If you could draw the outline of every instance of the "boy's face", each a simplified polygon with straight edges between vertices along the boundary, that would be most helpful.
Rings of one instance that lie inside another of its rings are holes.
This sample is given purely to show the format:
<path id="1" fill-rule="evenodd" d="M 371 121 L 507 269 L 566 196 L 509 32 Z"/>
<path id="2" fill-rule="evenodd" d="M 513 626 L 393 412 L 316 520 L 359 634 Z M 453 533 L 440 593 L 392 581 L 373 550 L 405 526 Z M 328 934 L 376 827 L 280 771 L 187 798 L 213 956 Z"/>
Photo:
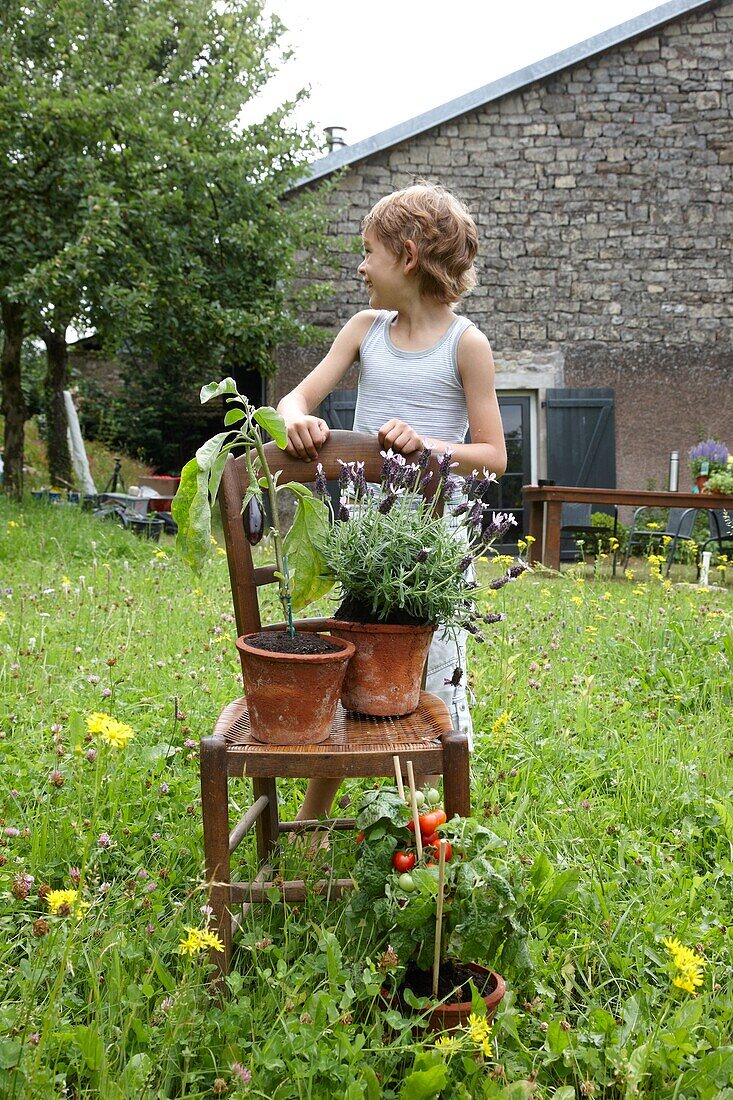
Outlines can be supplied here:
<path id="1" fill-rule="evenodd" d="M 364 257 L 357 271 L 364 281 L 368 291 L 370 307 L 376 309 L 389 309 L 398 308 L 404 292 L 406 277 L 401 259 L 371 231 L 367 230 L 363 236 Z"/>

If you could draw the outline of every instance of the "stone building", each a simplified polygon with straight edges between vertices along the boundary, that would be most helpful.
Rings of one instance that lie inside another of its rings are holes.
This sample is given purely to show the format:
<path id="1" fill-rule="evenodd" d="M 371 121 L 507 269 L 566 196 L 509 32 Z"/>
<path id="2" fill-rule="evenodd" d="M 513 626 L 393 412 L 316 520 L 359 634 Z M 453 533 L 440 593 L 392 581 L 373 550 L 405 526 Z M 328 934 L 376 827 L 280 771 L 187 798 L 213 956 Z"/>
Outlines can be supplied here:
<path id="1" fill-rule="evenodd" d="M 443 184 L 463 198 L 476 218 L 480 234 L 479 285 L 461 305 L 491 341 L 497 367 L 496 379 L 510 450 L 510 468 L 504 482 L 504 504 L 518 503 L 519 485 L 548 476 L 559 482 L 635 488 L 666 487 L 671 449 L 681 451 L 680 489 L 690 486 L 684 462 L 689 446 L 711 434 L 733 445 L 733 353 L 731 335 L 733 192 L 733 0 L 673 0 L 641 16 L 357 144 L 339 148 L 312 165 L 305 187 L 341 172 L 332 191 L 333 267 L 323 275 L 335 283 L 335 294 L 309 318 L 333 332 L 367 303 L 357 269 L 360 219 L 380 196 L 424 177 Z M 277 398 L 316 363 L 322 351 L 281 349 Z M 348 408 L 357 378 L 355 367 L 329 411 Z"/>

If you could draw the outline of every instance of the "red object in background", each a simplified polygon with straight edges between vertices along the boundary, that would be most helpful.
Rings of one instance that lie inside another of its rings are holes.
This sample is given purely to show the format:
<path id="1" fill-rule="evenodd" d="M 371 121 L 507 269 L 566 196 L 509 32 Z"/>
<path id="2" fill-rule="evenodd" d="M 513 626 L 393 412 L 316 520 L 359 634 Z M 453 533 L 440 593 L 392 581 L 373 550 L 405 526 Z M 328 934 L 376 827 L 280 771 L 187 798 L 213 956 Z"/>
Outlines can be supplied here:
<path id="1" fill-rule="evenodd" d="M 180 477 L 172 476 L 143 476 L 138 479 L 139 487 L 152 489 L 160 494 L 160 498 L 149 498 L 148 511 L 171 512 L 171 502 L 180 482 Z"/>

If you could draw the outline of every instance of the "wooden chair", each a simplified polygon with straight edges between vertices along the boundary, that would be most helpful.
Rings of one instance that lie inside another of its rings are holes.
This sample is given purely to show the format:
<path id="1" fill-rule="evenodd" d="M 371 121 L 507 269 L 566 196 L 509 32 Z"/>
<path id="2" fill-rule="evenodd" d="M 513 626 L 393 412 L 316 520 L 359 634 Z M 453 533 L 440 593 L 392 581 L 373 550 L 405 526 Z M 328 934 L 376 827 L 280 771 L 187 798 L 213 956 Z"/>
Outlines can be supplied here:
<path id="1" fill-rule="evenodd" d="M 234 700 L 221 713 L 211 735 L 201 739 L 200 765 L 206 876 L 213 927 L 224 944 L 224 952 L 211 952 L 219 983 L 230 970 L 233 934 L 252 904 L 262 901 L 266 891 L 276 885 L 285 901 L 302 900 L 306 894 L 303 880 L 284 882 L 277 874 L 279 840 L 283 834 L 322 827 L 323 821 L 280 821 L 278 810 L 277 779 L 300 777 L 394 777 L 394 756 L 398 757 L 404 774 L 407 760 L 412 760 L 416 774 L 443 774 L 445 810 L 449 818 L 456 813 L 466 817 L 470 811 L 468 742 L 466 735 L 453 730 L 447 707 L 438 697 L 422 692 L 417 712 L 404 718 L 374 719 L 347 713 L 339 707 L 329 739 L 321 744 L 295 747 L 262 745 L 250 737 L 246 698 Z M 243 458 L 229 458 L 224 469 L 219 495 L 238 636 L 261 628 L 257 589 L 274 581 L 274 566 L 254 566 L 240 511 L 248 478 Z M 375 436 L 335 430 L 318 456 L 328 479 L 338 479 L 339 461 L 364 461 L 367 481 L 379 481 L 382 459 Z M 257 854 L 263 865 L 253 882 L 231 882 L 230 857 L 253 825 L 256 831 Z M 280 482 L 313 482 L 316 464 L 292 459 L 273 444 L 266 445 L 270 469 L 282 471 Z M 251 778 L 254 802 L 230 832 L 228 788 L 229 778 Z M 316 890 L 339 896 L 352 885 L 350 879 L 316 885 Z M 323 629 L 326 619 L 296 620 L 297 629 Z M 353 819 L 335 819 L 328 824 L 338 829 L 353 828 Z M 235 914 L 234 907 L 242 905 L 241 913 Z"/>

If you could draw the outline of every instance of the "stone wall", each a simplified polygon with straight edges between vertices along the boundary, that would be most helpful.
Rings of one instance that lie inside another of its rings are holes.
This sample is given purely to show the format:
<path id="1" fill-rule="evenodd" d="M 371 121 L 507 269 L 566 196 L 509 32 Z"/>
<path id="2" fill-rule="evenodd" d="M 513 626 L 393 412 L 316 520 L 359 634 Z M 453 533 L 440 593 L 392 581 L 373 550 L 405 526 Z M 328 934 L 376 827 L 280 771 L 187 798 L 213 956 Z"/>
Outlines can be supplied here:
<path id="1" fill-rule="evenodd" d="M 669 449 L 685 450 L 702 435 L 718 435 L 733 445 L 733 354 L 731 338 L 733 182 L 733 2 L 726 0 L 702 9 L 351 166 L 332 195 L 334 235 L 357 238 L 362 216 L 380 196 L 424 176 L 448 186 L 464 199 L 475 216 L 480 232 L 479 285 L 463 303 L 466 311 L 489 337 L 497 363 L 497 388 L 538 388 L 533 373 L 552 379 L 555 385 L 615 387 L 619 486 L 643 487 L 650 480 L 665 483 Z M 367 303 L 356 270 L 360 255 L 338 246 L 333 251 L 333 298 L 310 319 L 333 330 Z M 287 391 L 317 360 L 322 352 L 283 352 L 277 394 Z"/>

